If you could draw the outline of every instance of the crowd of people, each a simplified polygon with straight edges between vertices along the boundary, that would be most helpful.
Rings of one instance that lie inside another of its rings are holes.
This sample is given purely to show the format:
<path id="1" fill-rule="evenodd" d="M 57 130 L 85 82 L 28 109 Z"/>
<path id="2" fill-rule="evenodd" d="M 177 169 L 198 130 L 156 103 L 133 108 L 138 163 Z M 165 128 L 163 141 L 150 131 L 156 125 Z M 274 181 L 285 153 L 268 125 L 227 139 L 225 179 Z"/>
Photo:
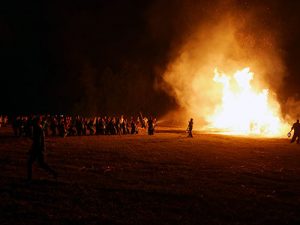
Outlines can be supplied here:
<path id="1" fill-rule="evenodd" d="M 31 183 L 32 177 L 32 167 L 35 161 L 37 161 L 39 166 L 54 177 L 55 179 L 58 177 L 58 173 L 54 170 L 46 163 L 44 158 L 45 144 L 45 136 L 51 135 L 52 136 L 59 136 L 63 137 L 70 136 L 95 135 L 117 135 L 136 134 L 139 132 L 139 128 L 147 129 L 149 135 L 153 135 L 156 123 L 156 119 L 151 117 L 147 118 L 140 113 L 136 118 L 132 117 L 129 119 L 123 116 L 117 117 L 106 117 L 108 116 L 88 118 L 77 115 L 78 116 L 73 116 L 57 115 L 53 116 L 47 115 L 39 116 L 41 115 L 31 116 L 17 116 L 10 121 L 13 129 L 15 137 L 20 137 L 24 136 L 32 139 L 32 146 L 28 152 L 27 169 L 27 181 Z M 7 117 L 6 118 L 6 123 L 8 122 Z"/>
<path id="2" fill-rule="evenodd" d="M 143 117 L 140 112 L 139 116 L 127 118 L 122 115 L 118 117 L 99 116 L 90 118 L 77 115 L 77 116 L 56 115 L 54 116 L 48 115 L 36 116 L 38 115 L 26 116 L 18 116 L 9 120 L 7 115 L 0 115 L 0 127 L 6 127 L 9 123 L 11 124 L 16 137 L 32 137 L 33 133 L 34 121 L 38 116 L 41 120 L 41 125 L 46 136 L 58 136 L 62 137 L 71 136 L 100 135 L 116 135 L 137 134 L 140 128 L 146 129 L 149 135 L 153 135 L 156 124 L 156 118 L 148 117 Z M 294 133 L 290 143 L 296 142 L 299 144 L 300 140 L 300 128 L 299 119 L 293 126 L 288 134 L 289 138 L 294 129 Z M 193 137 L 192 131 L 193 129 L 193 120 L 191 117 L 186 132 L 188 133 L 188 137 Z"/>
<path id="3" fill-rule="evenodd" d="M 94 117 L 90 118 L 79 116 L 80 115 L 75 116 L 55 115 L 56 116 L 45 115 L 43 116 L 39 116 L 41 119 L 41 125 L 43 129 L 46 136 L 59 136 L 63 137 L 70 136 L 98 135 L 117 135 L 136 134 L 139 132 L 139 128 L 143 128 L 147 129 L 149 135 L 153 135 L 156 123 L 156 119 L 151 117 L 148 118 L 139 116 L 128 119 L 122 115 L 123 116 L 117 117 L 109 117 L 105 116 L 101 117 Z M 12 121 L 12 126 L 15 136 L 19 137 L 23 136 L 28 137 L 32 137 L 33 131 L 34 122 L 37 116 L 16 116 Z"/>
<path id="4" fill-rule="evenodd" d="M 27 181 L 31 183 L 32 177 L 32 166 L 35 161 L 37 161 L 40 167 L 57 179 L 58 173 L 54 170 L 46 163 L 44 158 L 45 144 L 45 136 L 51 135 L 52 136 L 59 136 L 64 137 L 68 136 L 97 135 L 117 135 L 136 134 L 139 132 L 139 128 L 147 129 L 149 135 L 153 135 L 156 123 L 156 119 L 151 117 L 147 118 L 142 116 L 141 112 L 136 118 L 132 117 L 129 119 L 123 116 L 117 117 L 106 117 L 108 116 L 88 118 L 77 115 L 78 116 L 70 116 L 60 115 L 52 116 L 48 115 L 40 116 L 18 116 L 11 120 L 12 126 L 15 136 L 20 137 L 24 136 L 29 137 L 33 140 L 32 146 L 29 151 L 27 163 Z M 290 137 L 294 129 L 294 133 L 290 143 L 297 141 L 299 145 L 300 135 L 300 124 L 298 119 L 293 125 L 288 135 Z M 187 132 L 189 137 L 193 137 L 192 131 L 193 129 L 193 118 L 191 118 L 188 123 Z M 8 116 L 0 116 L 0 127 L 8 124 Z"/>

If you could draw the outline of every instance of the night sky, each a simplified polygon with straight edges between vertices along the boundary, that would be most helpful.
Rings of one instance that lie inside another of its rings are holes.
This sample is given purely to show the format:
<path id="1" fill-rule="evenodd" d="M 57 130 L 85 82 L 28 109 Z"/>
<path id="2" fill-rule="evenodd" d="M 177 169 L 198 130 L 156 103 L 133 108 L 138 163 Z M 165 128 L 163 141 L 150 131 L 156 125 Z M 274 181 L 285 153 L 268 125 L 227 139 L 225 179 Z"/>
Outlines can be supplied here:
<path id="1" fill-rule="evenodd" d="M 212 11 L 217 1 L 176 0 L 172 1 L 162 0 L 158 1 L 138 0 L 111 0 L 25 1 L 12 1 L 1 2 L 0 13 L 0 45 L 1 93 L 0 113 L 68 113 L 97 114 L 132 114 L 141 111 L 157 115 L 161 115 L 177 106 L 175 100 L 157 87 L 163 73 L 187 35 L 193 31 L 195 25 Z M 299 100 L 300 46 L 300 1 L 282 0 L 240 1 L 232 1 L 236 7 L 253 9 L 258 8 L 264 12 L 258 20 L 276 30 L 280 40 L 280 50 L 286 69 L 285 83 L 278 92 L 281 102 L 292 96 Z"/>

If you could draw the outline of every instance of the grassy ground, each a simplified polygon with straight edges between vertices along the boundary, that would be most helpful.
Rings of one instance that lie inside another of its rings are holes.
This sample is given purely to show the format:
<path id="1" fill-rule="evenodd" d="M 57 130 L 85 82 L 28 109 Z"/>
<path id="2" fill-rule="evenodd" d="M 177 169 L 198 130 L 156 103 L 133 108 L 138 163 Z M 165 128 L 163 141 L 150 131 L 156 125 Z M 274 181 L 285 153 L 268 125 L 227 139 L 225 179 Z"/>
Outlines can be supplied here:
<path id="1" fill-rule="evenodd" d="M 300 224 L 300 145 L 290 144 L 287 139 L 271 139 L 235 137 L 220 135 L 198 134 L 192 139 L 185 137 L 185 133 L 166 131 L 150 136 L 143 134 L 132 136 L 98 136 L 55 138 L 47 138 L 47 148 L 46 161 L 60 174 L 57 181 L 36 166 L 33 171 L 33 181 L 30 185 L 25 182 L 27 153 L 31 143 L 29 139 L 12 137 L 9 128 L 0 128 L 0 224 L 134 224 L 138 225 L 175 224 L 281 224 Z"/>

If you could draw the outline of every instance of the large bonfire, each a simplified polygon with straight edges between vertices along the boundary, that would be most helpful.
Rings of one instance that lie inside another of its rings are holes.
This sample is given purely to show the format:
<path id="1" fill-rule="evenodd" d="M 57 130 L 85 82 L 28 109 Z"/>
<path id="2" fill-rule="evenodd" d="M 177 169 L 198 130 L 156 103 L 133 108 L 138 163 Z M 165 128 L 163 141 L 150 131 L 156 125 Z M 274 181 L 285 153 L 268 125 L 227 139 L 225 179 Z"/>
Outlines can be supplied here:
<path id="1" fill-rule="evenodd" d="M 216 14 L 217 20 L 210 16 L 205 20 L 201 21 L 192 34 L 187 36 L 185 42 L 176 49 L 174 57 L 163 74 L 162 88 L 170 95 L 175 98 L 179 107 L 175 115 L 175 120 L 185 121 L 192 116 L 195 120 L 195 129 L 209 132 L 213 131 L 231 134 L 270 136 L 280 136 L 286 134 L 289 129 L 282 116 L 282 111 L 276 94 L 284 80 L 285 68 L 281 58 L 279 41 L 271 30 L 266 29 L 257 19 L 255 12 L 249 12 L 235 7 L 231 8 L 231 1 L 215 6 L 230 9 L 225 15 Z M 226 72 L 219 72 L 216 68 Z"/>
<path id="2" fill-rule="evenodd" d="M 221 103 L 215 107 L 213 115 L 208 118 L 210 126 L 210 128 L 233 134 L 251 134 L 267 136 L 273 136 L 280 135 L 282 132 L 284 124 L 280 118 L 280 106 L 275 100 L 270 98 L 268 89 L 254 90 L 251 83 L 254 77 L 254 75 L 248 67 L 238 71 L 233 76 L 229 76 L 223 73 L 221 75 L 216 68 L 213 80 L 221 85 L 222 90 Z"/>

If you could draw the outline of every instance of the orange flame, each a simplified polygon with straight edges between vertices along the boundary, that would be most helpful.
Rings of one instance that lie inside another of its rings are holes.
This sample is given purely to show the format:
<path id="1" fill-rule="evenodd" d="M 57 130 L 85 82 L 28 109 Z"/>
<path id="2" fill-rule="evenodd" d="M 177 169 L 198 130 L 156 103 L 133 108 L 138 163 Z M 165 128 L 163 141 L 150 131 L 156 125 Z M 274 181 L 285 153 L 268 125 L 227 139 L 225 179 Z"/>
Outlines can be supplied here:
<path id="1" fill-rule="evenodd" d="M 284 125 L 280 116 L 280 106 L 275 100 L 270 98 L 268 89 L 264 89 L 260 91 L 254 91 L 251 85 L 254 75 L 249 68 L 245 68 L 242 70 L 238 71 L 231 77 L 225 74 L 220 74 L 216 68 L 215 71 L 214 81 L 222 84 L 222 99 L 221 104 L 216 107 L 213 115 L 208 118 L 211 128 L 217 129 L 228 132 L 232 134 L 251 134 L 267 136 L 274 136 L 282 134 Z"/>

